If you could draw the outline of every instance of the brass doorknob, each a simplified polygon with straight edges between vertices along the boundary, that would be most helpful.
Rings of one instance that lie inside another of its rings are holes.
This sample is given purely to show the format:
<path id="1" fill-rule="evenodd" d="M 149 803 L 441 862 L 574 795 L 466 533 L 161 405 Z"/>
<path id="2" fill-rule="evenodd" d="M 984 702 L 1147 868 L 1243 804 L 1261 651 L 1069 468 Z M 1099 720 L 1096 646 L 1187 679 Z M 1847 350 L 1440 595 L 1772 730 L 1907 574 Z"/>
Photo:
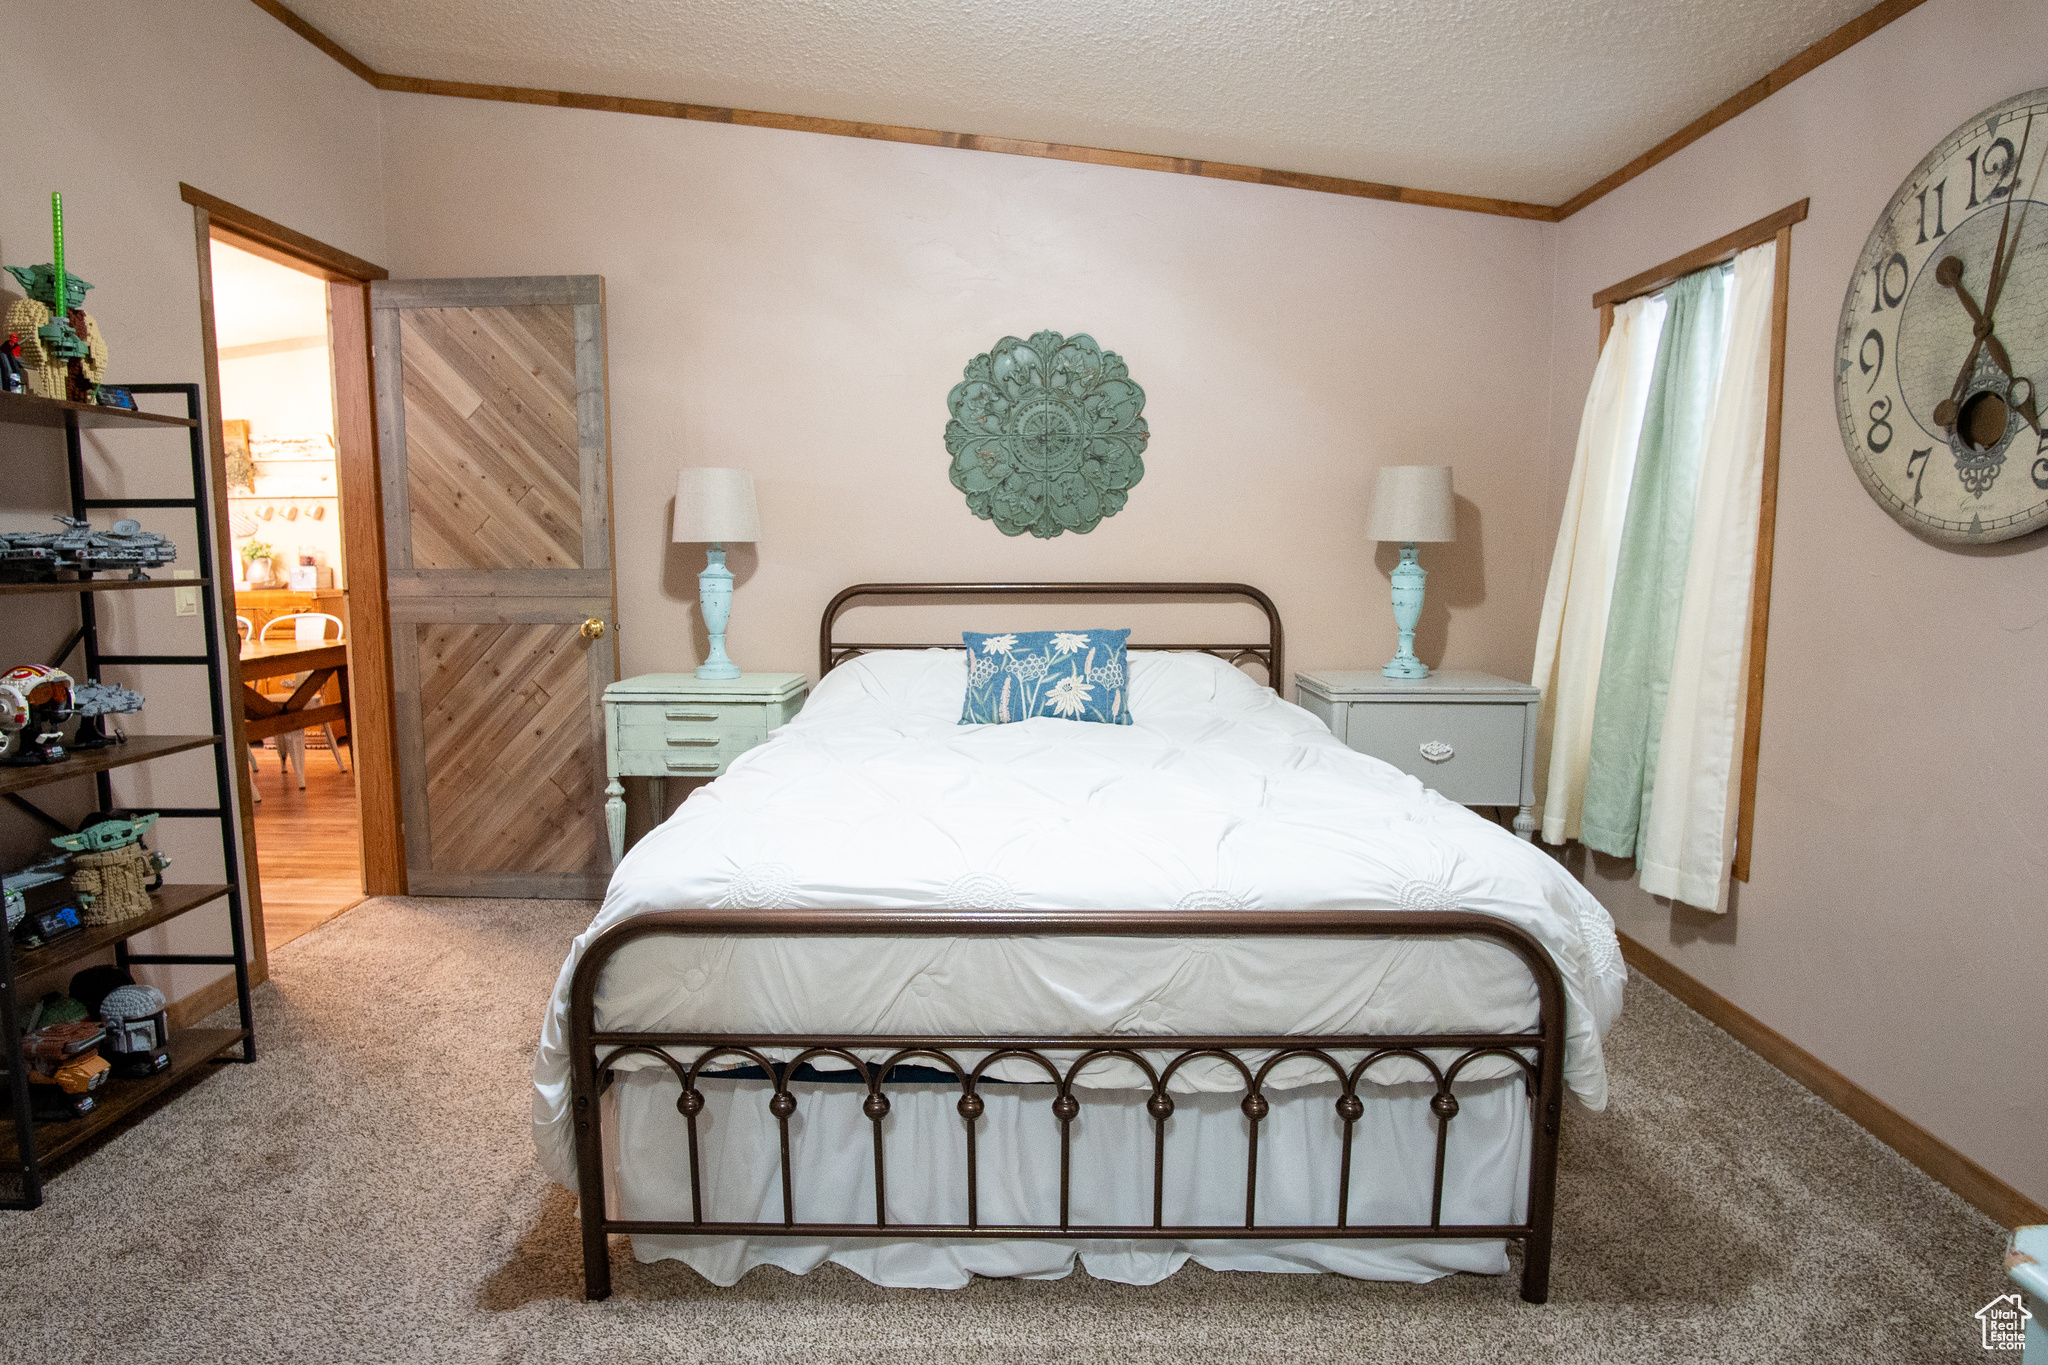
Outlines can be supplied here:
<path id="1" fill-rule="evenodd" d="M 594 640 L 602 638 L 606 631 L 606 625 L 604 621 L 595 617 L 584 620 L 580 628 L 580 632 L 584 638 Z"/>

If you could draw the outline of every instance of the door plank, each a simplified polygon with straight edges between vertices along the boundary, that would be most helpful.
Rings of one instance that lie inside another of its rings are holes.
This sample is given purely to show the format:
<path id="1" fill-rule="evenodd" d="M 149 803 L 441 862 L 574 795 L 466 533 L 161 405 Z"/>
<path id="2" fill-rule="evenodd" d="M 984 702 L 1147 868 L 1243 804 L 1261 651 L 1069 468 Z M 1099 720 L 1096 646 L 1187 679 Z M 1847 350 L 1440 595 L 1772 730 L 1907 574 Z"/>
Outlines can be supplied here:
<path id="1" fill-rule="evenodd" d="M 584 457 L 575 438 L 575 375 L 560 374 L 560 388 L 541 385 L 524 372 L 508 377 L 505 356 L 473 354 L 450 326 L 429 327 L 418 321 L 430 312 L 406 314 L 401 336 L 407 354 L 426 354 L 461 372 L 491 399 L 464 418 L 442 393 L 420 381 L 406 383 L 407 422 L 413 433 L 408 453 L 414 516 L 433 516 L 441 533 L 434 561 L 415 555 L 418 567 L 580 567 L 583 530 L 577 464 Z M 474 536 L 487 529 L 490 539 L 473 550 Z M 546 368 L 529 352 L 522 352 L 535 370 Z"/>

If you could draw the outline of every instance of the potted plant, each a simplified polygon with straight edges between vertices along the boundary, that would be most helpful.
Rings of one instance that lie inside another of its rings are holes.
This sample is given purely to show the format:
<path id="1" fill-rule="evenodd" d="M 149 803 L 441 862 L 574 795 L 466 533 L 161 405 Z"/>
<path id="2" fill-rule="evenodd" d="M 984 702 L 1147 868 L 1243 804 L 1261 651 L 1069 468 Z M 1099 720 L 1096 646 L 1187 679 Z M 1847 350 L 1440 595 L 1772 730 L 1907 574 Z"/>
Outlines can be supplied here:
<path id="1" fill-rule="evenodd" d="M 253 539 L 242 546 L 243 580 L 253 589 L 273 588 L 280 585 L 273 564 L 274 550 L 269 544 Z"/>

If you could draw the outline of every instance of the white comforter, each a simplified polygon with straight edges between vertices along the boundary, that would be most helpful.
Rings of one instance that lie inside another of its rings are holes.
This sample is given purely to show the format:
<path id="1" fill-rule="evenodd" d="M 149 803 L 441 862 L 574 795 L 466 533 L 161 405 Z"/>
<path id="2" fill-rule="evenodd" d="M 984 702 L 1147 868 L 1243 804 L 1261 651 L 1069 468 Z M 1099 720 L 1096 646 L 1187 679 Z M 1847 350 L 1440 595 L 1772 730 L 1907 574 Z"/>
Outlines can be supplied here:
<path id="1" fill-rule="evenodd" d="M 1527 928 L 1554 956 L 1568 993 L 1566 1083 L 1590 1109 L 1606 1103 L 1601 1038 L 1620 1008 L 1625 974 L 1607 912 L 1545 852 L 1335 740 L 1317 719 L 1208 655 L 1132 655 L 1132 727 L 1044 719 L 982 728 L 957 724 L 965 678 L 958 651 L 871 654 L 827 675 L 800 716 L 696 793 L 622 860 L 600 911 L 563 966 L 534 1065 L 536 1143 L 547 1170 L 573 1186 L 567 1015 L 571 975 L 585 945 L 610 924 L 646 911 L 699 907 L 1204 908 L 1470 910 Z M 1503 946 L 1480 940 L 831 939 L 659 938 L 631 946 L 608 966 L 597 1004 L 602 1029 L 913 1034 L 1368 1033 L 1530 1028 L 1537 1002 L 1527 971 Z M 1175 1082 L 1201 1091 L 1237 1088 L 1222 1066 L 1185 1068 Z M 1129 1064 L 1110 1063 L 1085 1079 L 1104 1088 L 1134 1083 Z M 1306 1061 L 1272 1077 L 1279 1087 L 1324 1079 Z M 1374 1071 L 1382 1083 L 1417 1079 L 1413 1063 Z M 1476 1081 L 1513 1065 L 1495 1058 L 1465 1071 Z"/>

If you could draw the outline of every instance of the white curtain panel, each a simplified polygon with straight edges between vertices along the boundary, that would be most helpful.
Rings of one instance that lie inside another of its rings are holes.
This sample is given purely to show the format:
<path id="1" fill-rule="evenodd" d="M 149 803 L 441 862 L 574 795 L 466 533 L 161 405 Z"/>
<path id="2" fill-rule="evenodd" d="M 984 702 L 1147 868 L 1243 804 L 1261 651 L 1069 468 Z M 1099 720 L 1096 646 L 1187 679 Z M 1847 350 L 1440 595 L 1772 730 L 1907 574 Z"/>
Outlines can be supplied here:
<path id="1" fill-rule="evenodd" d="M 1585 407 L 1541 618 L 1532 683 L 1543 690 L 1537 761 L 1537 815 L 1544 840 L 1555 845 L 1579 837 L 1599 675 L 1617 558 L 1651 376 L 1667 304 L 1655 296 L 1631 300 L 1617 307 Z"/>
<path id="2" fill-rule="evenodd" d="M 1701 908 L 1725 912 L 1736 809 L 1731 793 L 1746 696 L 1747 651 L 1760 507 L 1769 380 L 1776 243 L 1766 243 L 1736 257 L 1731 281 L 1729 346 L 1718 393 L 1708 415 L 1688 568 L 1640 868 L 1643 889 Z"/>

